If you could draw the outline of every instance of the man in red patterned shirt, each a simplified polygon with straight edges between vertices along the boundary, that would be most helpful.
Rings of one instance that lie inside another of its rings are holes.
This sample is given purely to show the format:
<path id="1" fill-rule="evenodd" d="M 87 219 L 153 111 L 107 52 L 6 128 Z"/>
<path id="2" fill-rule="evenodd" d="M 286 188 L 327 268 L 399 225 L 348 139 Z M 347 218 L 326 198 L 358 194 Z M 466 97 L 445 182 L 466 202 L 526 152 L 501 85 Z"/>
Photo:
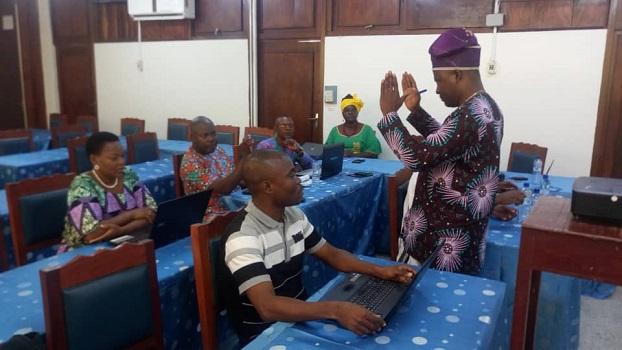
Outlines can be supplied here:
<path id="1" fill-rule="evenodd" d="M 210 222 L 214 215 L 221 215 L 228 211 L 221 199 L 222 195 L 228 194 L 235 189 L 242 179 L 242 166 L 234 167 L 234 161 L 217 143 L 215 127 L 212 121 L 208 117 L 198 116 L 191 123 L 191 137 L 192 145 L 183 156 L 180 169 L 180 175 L 184 188 L 184 193 L 189 194 L 209 189 L 213 190 L 203 222 Z"/>

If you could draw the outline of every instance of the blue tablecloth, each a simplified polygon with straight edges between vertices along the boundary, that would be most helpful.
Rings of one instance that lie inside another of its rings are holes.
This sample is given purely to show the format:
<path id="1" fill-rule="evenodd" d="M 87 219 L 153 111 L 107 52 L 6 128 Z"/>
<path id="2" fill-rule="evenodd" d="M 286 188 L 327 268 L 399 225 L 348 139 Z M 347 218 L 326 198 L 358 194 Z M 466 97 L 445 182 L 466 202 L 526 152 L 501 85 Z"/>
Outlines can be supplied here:
<path id="1" fill-rule="evenodd" d="M 277 323 L 263 332 L 259 337 L 245 347 L 246 350 L 267 349 L 383 349 L 457 349 L 489 349 L 491 344 L 498 315 L 501 310 L 505 292 L 505 283 L 457 274 L 428 270 L 416 287 L 412 287 L 388 322 L 382 332 L 372 336 L 360 337 L 330 322 L 320 321 L 293 323 Z M 345 276 L 341 274 L 308 299 L 316 301 Z M 365 260 L 386 265 L 389 261 L 365 257 Z"/>
<path id="2" fill-rule="evenodd" d="M 14 182 L 28 178 L 33 178 L 60 173 L 68 172 L 68 152 L 66 148 L 57 149 L 2 156 L 0 158 L 0 189 L 2 189 L 6 183 Z"/>
<path id="3" fill-rule="evenodd" d="M 607 297 L 613 293 L 615 286 L 549 273 L 542 273 L 536 331 L 535 349 L 576 349 L 578 345 L 580 317 L 580 299 L 582 286 L 586 295 L 601 297 Z M 515 285 L 521 234 L 521 223 L 525 218 L 529 209 L 524 205 L 518 207 L 519 215 L 511 221 L 505 222 L 493 219 L 489 220 L 485 261 L 480 276 L 505 282 L 507 286 L 507 297 L 497 329 L 497 343 L 494 348 L 509 348 L 509 339 L 514 301 Z M 551 185 L 558 189 L 548 195 L 570 196 L 574 178 L 551 176 Z M 534 183 L 531 175 L 507 172 L 505 177 L 520 186 L 524 182 Z M 512 176 L 527 176 L 527 180 L 513 181 Z"/>
<path id="4" fill-rule="evenodd" d="M 196 299 L 192 256 L 189 238 L 156 250 L 157 274 L 159 283 L 165 344 L 168 349 L 200 349 L 200 339 L 198 335 L 198 318 L 196 308 Z M 45 333 L 45 328 L 39 276 L 38 271 L 43 268 L 63 264 L 78 255 L 92 254 L 96 249 L 100 249 L 107 244 L 100 244 L 81 248 L 62 254 L 53 256 L 4 273 L 0 274 L 0 337 L 0 343 L 9 339 L 12 335 L 26 333 L 31 331 Z"/>
<path id="5" fill-rule="evenodd" d="M 374 225 L 374 216 L 368 214 L 374 211 L 378 203 L 380 175 L 359 179 L 342 175 L 316 183 L 313 187 L 304 189 L 306 201 L 300 206 L 330 242 L 340 247 L 361 254 L 373 253 L 373 245 L 370 227 Z M 196 306 L 196 296 L 193 272 L 193 263 L 189 237 L 161 248 L 156 251 L 166 347 L 170 349 L 200 349 L 199 327 Z M 95 247 L 84 247 L 74 251 L 44 259 L 0 274 L 0 323 L 0 339 L 5 340 L 19 330 L 44 332 L 44 327 L 37 270 L 51 263 L 56 264 L 66 261 L 75 254 L 92 252 Z M 314 259 L 307 259 L 305 263 L 303 279 L 308 290 L 314 292 L 335 276 L 336 272 L 322 266 Z M 222 342 L 230 341 L 231 328 L 227 328 L 227 333 L 219 333 Z M 250 198 L 240 193 L 231 196 L 241 203 L 245 202 Z M 226 322 L 226 312 L 220 314 L 219 326 Z M 154 163 L 164 169 L 163 163 L 169 160 L 161 160 Z"/>

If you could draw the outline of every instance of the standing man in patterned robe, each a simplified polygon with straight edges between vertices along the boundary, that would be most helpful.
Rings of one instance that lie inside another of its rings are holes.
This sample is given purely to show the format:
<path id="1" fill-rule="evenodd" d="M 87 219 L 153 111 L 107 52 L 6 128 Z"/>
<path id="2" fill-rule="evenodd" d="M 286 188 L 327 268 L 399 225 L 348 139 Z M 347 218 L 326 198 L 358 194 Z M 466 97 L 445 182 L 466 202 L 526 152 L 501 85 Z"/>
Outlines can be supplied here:
<path id="1" fill-rule="evenodd" d="M 443 33 L 430 47 L 434 78 L 437 85 L 436 92 L 445 105 L 456 108 L 441 125 L 420 106 L 420 96 L 414 78 L 408 72 L 402 75 L 403 97 L 399 96 L 397 77 L 389 71 L 382 82 L 380 104 L 383 117 L 378 124 L 378 128 L 395 154 L 406 166 L 419 174 L 412 206 L 404 218 L 401 233 L 404 249 L 415 260 L 421 262 L 428 257 L 439 240 L 444 240 L 444 245 L 433 262 L 436 269 L 477 275 L 483 262 L 486 242 L 485 234 L 498 187 L 499 154 L 503 131 L 503 116 L 497 104 L 484 89 L 479 73 L 480 47 L 474 34 L 464 29 L 452 29 Z M 407 120 L 423 136 L 423 140 L 410 135 L 397 113 L 403 102 L 411 112 Z"/>

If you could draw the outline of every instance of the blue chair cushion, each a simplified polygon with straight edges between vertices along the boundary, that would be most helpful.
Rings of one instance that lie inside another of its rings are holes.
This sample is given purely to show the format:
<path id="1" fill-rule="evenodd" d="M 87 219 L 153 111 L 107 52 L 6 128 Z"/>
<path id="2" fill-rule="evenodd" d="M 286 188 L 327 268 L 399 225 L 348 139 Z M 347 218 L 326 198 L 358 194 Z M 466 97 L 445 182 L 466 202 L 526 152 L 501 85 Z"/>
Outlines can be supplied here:
<path id="1" fill-rule="evenodd" d="M 64 226 L 64 219 L 67 212 L 67 194 L 68 190 L 67 188 L 24 196 L 19 199 L 25 243 L 29 245 L 46 240 L 61 237 Z"/>
<path id="2" fill-rule="evenodd" d="M 87 154 L 86 153 L 86 147 L 84 146 L 79 146 L 81 147 L 76 147 L 75 152 L 75 153 L 77 160 L 77 168 L 78 173 L 82 173 L 86 171 L 90 171 L 92 168 L 92 164 L 88 158 Z"/>
<path id="3" fill-rule="evenodd" d="M 84 121 L 80 122 L 80 124 L 85 130 L 87 133 L 91 133 L 95 132 L 95 126 L 93 122 L 89 121 Z"/>
<path id="4" fill-rule="evenodd" d="M 266 139 L 271 138 L 263 135 L 250 134 L 251 138 L 256 142 L 254 143 L 258 143 Z"/>
<path id="5" fill-rule="evenodd" d="M 140 130 L 138 126 L 130 124 L 125 124 L 127 125 L 122 125 L 122 129 L 121 132 L 122 136 L 126 136 L 140 132 Z"/>
<path id="6" fill-rule="evenodd" d="M 9 138 L 5 139 L 0 139 L 0 155 L 6 155 L 13 154 L 30 152 L 30 143 L 28 138 Z"/>
<path id="7" fill-rule="evenodd" d="M 152 327 L 151 295 L 148 270 L 147 265 L 141 265 L 63 290 L 63 296 L 68 343 L 70 349 L 116 349 L 125 348 L 151 335 Z"/>
<path id="8" fill-rule="evenodd" d="M 143 140 L 135 143 L 134 154 L 135 163 L 141 163 L 149 161 L 153 161 L 158 159 L 158 145 L 157 140 Z"/>
<path id="9" fill-rule="evenodd" d="M 85 132 L 79 131 L 68 131 L 70 132 L 60 133 L 58 136 L 58 146 L 56 147 L 66 147 L 67 145 L 67 141 L 74 138 L 83 136 Z"/>
<path id="10" fill-rule="evenodd" d="M 217 132 L 217 140 L 218 144 L 226 144 L 233 145 L 234 143 L 234 134 L 229 132 Z"/>
<path id="11" fill-rule="evenodd" d="M 514 152 L 513 156 L 511 169 L 508 169 L 508 171 L 524 173 L 532 173 L 533 169 L 533 162 L 540 157 L 538 155 L 521 152 Z"/>
<path id="12" fill-rule="evenodd" d="M 167 135 L 167 139 L 170 140 L 180 140 L 185 141 L 187 140 L 188 126 L 184 125 L 176 124 L 171 124 L 168 126 Z"/>

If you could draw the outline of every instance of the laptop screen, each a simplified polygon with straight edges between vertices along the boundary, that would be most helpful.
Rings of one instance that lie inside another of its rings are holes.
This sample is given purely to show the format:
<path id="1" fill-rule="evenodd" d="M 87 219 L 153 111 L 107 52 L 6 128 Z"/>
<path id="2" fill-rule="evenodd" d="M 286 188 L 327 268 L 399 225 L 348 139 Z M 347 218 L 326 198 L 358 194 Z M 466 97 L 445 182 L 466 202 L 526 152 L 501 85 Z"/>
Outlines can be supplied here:
<path id="1" fill-rule="evenodd" d="M 323 149 L 322 160 L 322 168 L 321 179 L 326 179 L 335 175 L 339 174 L 342 170 L 343 165 L 344 145 L 340 143 L 341 144 L 325 145 Z"/>

